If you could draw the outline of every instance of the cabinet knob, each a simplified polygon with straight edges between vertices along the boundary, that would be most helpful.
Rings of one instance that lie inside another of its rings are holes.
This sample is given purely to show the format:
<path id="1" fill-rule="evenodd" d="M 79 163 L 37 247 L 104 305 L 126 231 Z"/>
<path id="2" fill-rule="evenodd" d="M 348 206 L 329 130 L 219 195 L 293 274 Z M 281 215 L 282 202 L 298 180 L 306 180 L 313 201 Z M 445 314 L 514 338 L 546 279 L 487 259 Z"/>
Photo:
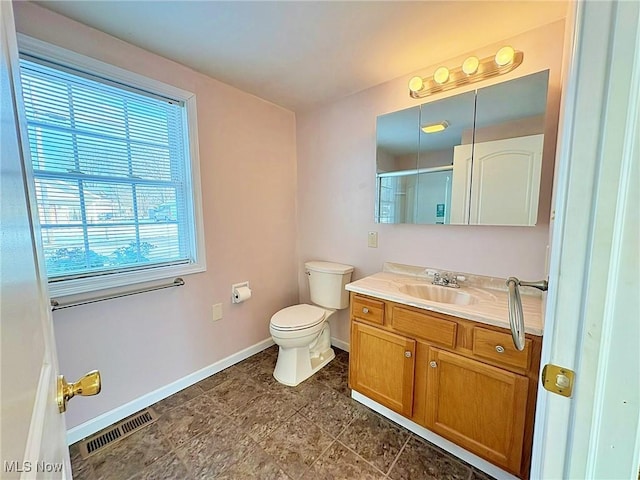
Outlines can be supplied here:
<path id="1" fill-rule="evenodd" d="M 365 314 L 369 313 L 369 309 L 365 307 L 362 310 L 363 313 Z"/>
<path id="2" fill-rule="evenodd" d="M 437 363 L 436 361 L 432 361 L 429 363 L 430 367 L 435 368 L 437 367 Z"/>
<path id="3" fill-rule="evenodd" d="M 505 350 L 503 346 L 499 345 L 498 344 L 495 348 L 496 352 L 499 353 L 504 353 Z"/>
<path id="4" fill-rule="evenodd" d="M 410 351 L 405 351 L 404 355 L 405 355 L 406 358 L 410 358 L 412 356 L 412 352 Z"/>

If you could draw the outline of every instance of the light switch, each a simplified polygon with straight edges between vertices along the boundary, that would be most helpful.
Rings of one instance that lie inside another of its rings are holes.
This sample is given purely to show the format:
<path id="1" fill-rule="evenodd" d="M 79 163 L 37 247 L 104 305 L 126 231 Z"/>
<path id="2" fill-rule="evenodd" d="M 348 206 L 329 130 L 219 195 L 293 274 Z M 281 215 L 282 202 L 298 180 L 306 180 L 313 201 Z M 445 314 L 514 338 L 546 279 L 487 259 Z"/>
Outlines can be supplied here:
<path id="1" fill-rule="evenodd" d="M 219 303 L 218 304 L 214 304 L 212 307 L 212 319 L 213 321 L 217 321 L 222 319 L 222 305 L 223 304 Z"/>
<path id="2" fill-rule="evenodd" d="M 378 246 L 378 232 L 374 231 L 370 231 L 369 233 L 368 231 L 368 247 L 373 248 L 377 248 Z"/>

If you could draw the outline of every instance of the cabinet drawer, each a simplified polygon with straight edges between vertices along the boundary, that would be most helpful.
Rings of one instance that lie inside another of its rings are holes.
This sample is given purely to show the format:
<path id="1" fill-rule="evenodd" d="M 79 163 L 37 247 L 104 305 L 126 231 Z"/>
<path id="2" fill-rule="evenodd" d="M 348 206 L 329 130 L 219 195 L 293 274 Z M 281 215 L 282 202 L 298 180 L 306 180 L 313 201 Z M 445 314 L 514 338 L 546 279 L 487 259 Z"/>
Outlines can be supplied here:
<path id="1" fill-rule="evenodd" d="M 356 319 L 380 325 L 384 325 L 384 302 L 375 300 L 359 296 L 354 294 L 351 310 L 352 308 L 352 317 Z"/>
<path id="2" fill-rule="evenodd" d="M 528 369 L 530 362 L 531 340 L 525 339 L 525 347 L 523 351 L 519 351 L 514 347 L 512 335 L 478 327 L 474 328 L 472 351 L 474 355 L 493 361 L 506 366 L 513 367 L 524 370 Z"/>
<path id="3" fill-rule="evenodd" d="M 430 342 L 451 348 L 455 348 L 455 343 L 457 327 L 457 323 L 446 319 L 394 306 L 392 316 L 392 325 L 394 329 L 404 333 L 424 339 Z"/>

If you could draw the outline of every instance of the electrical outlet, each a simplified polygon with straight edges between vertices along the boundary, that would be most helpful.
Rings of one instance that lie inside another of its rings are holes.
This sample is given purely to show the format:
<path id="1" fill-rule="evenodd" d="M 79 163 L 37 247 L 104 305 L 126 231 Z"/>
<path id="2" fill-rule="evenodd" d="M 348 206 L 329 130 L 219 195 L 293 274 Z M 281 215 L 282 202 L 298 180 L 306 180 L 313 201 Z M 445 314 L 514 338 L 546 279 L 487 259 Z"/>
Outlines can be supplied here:
<path id="1" fill-rule="evenodd" d="M 214 322 L 222 319 L 222 305 L 223 304 L 219 303 L 218 304 L 214 304 L 212 307 L 212 318 Z"/>
<path id="2" fill-rule="evenodd" d="M 368 231 L 368 247 L 373 248 L 377 248 L 378 246 L 378 232 L 374 231 L 370 231 L 369 233 Z"/>

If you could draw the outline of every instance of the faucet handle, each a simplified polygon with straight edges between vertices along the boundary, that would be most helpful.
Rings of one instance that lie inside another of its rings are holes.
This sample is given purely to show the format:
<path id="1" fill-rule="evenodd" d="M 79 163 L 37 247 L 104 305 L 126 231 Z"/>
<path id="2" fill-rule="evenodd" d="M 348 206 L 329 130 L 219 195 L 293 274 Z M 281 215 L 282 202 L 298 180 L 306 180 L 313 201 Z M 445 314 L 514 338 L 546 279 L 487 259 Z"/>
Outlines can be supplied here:
<path id="1" fill-rule="evenodd" d="M 437 274 L 439 277 L 439 272 L 435 270 L 431 269 L 425 269 L 424 272 L 427 276 L 431 276 L 435 277 Z"/>
<path id="2" fill-rule="evenodd" d="M 458 275 L 454 273 L 452 273 L 449 279 L 449 286 L 453 287 L 454 288 L 459 288 L 460 286 L 459 282 L 464 282 L 466 279 L 466 277 L 462 275 Z"/>

